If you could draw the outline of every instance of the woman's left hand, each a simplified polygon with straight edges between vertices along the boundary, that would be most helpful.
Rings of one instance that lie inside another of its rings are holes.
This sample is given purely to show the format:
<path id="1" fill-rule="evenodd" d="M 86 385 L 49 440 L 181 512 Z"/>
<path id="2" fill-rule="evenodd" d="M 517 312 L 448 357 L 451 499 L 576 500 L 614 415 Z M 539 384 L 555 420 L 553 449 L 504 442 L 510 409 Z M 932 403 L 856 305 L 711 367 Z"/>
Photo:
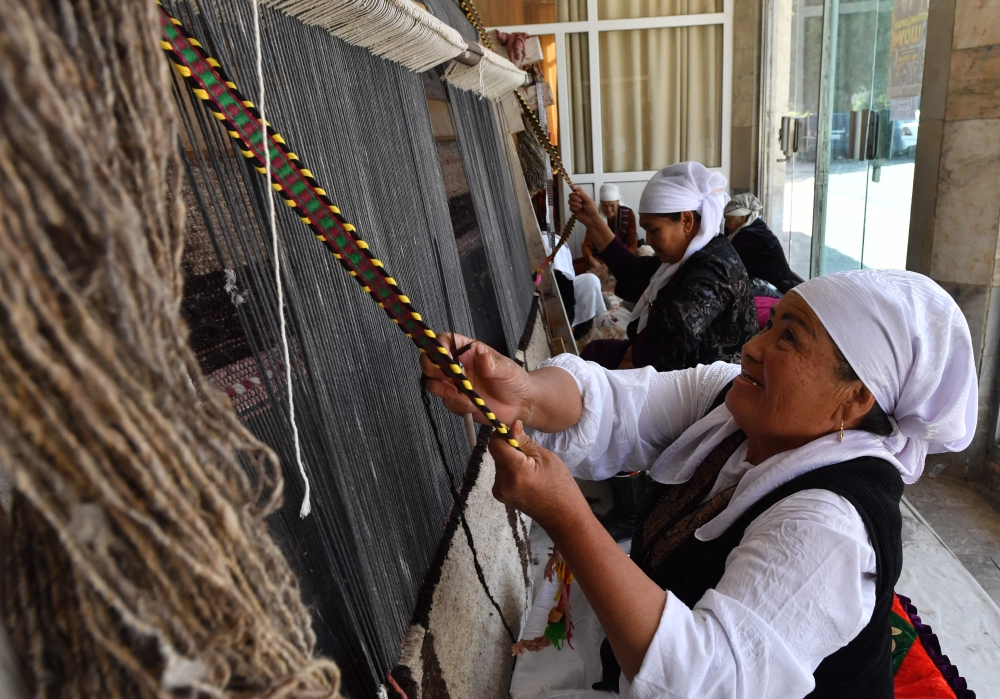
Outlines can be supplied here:
<path id="1" fill-rule="evenodd" d="M 526 435 L 521 422 L 517 420 L 511 427 L 511 434 L 520 444 L 521 452 L 511 447 L 503 436 L 495 433 L 490 443 L 489 449 L 496 463 L 496 475 L 492 494 L 496 499 L 519 510 L 538 522 L 544 529 L 555 528 L 561 519 L 571 519 L 584 511 L 589 512 L 589 506 L 566 465 L 558 456 L 537 444 Z"/>

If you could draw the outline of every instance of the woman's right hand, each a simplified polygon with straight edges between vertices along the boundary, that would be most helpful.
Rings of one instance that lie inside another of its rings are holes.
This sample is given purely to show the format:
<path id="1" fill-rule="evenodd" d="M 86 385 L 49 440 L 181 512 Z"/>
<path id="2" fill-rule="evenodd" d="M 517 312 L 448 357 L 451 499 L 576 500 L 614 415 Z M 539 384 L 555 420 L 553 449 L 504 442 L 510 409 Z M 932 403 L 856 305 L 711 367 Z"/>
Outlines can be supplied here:
<path id="1" fill-rule="evenodd" d="M 576 215 L 577 219 L 589 229 L 603 222 L 602 216 L 595 203 L 580 186 L 574 186 L 572 192 L 569 197 L 569 208 L 572 213 Z"/>
<path id="2" fill-rule="evenodd" d="M 515 362 L 492 349 L 485 343 L 452 333 L 441 333 L 438 338 L 454 357 L 456 350 L 473 344 L 456 359 L 464 365 L 464 373 L 476 390 L 499 420 L 508 425 L 519 419 L 527 422 L 531 412 L 531 384 L 527 372 Z M 472 413 L 476 421 L 485 424 L 489 422 L 477 406 L 459 390 L 425 354 L 420 359 L 423 373 L 427 378 L 426 387 L 429 392 L 441 398 L 446 408 L 457 414 Z"/>

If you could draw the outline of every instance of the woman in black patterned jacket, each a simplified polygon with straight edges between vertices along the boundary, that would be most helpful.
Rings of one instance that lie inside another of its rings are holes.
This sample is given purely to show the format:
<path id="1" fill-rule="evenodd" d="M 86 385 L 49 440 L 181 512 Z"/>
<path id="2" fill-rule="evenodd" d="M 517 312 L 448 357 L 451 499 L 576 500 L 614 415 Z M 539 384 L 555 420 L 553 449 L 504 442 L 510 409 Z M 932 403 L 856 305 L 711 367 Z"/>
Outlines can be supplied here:
<path id="1" fill-rule="evenodd" d="M 608 368 L 654 367 L 658 371 L 670 371 L 718 361 L 739 362 L 741 348 L 759 329 L 747 272 L 728 238 L 719 235 L 726 179 L 696 163 L 683 163 L 662 169 L 648 183 L 640 203 L 639 218 L 649 244 L 657 254 L 652 257 L 633 256 L 611 233 L 590 198 L 577 187 L 570 199 L 570 208 L 587 227 L 587 234 L 617 280 L 616 294 L 626 301 L 636 303 L 626 341 L 602 340 L 589 343 L 583 356 Z"/>

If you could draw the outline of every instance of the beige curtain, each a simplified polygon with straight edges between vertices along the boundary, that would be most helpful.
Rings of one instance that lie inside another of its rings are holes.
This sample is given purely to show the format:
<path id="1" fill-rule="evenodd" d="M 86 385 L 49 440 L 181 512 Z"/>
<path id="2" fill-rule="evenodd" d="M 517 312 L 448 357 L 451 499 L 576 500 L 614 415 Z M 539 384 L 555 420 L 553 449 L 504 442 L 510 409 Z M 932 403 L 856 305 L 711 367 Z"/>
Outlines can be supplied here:
<path id="1" fill-rule="evenodd" d="M 711 168 L 721 166 L 722 61 L 722 25 L 699 26 L 604 32 L 600 34 L 601 103 L 604 172 L 649 171 L 683 160 L 696 160 Z M 679 6 L 686 2 L 703 3 L 715 0 L 665 0 L 663 4 Z M 573 99 L 574 113 L 585 108 L 584 102 Z"/>
<path id="2" fill-rule="evenodd" d="M 566 34 L 566 50 L 569 80 L 569 95 L 571 106 L 571 139 L 573 156 L 572 165 L 573 172 L 582 174 L 593 172 L 593 151 L 592 140 L 590 64 L 588 34 L 584 33 Z"/>
<path id="3" fill-rule="evenodd" d="M 556 21 L 560 22 L 583 21 L 587 21 L 587 4 L 586 0 L 556 0 Z"/>
<path id="4" fill-rule="evenodd" d="M 690 14 L 723 12 L 723 0 L 598 0 L 598 18 L 602 20 L 668 16 Z"/>

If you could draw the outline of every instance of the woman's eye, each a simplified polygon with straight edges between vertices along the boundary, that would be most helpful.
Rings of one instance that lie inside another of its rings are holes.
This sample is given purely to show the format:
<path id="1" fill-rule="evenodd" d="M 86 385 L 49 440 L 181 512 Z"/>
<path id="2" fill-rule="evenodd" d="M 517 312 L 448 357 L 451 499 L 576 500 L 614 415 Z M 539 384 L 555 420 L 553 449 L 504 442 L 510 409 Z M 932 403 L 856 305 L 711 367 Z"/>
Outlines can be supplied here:
<path id="1" fill-rule="evenodd" d="M 764 329 L 766 331 L 773 329 L 773 324 L 772 320 L 769 319 L 766 323 Z"/>
<path id="2" fill-rule="evenodd" d="M 794 343 L 795 339 L 793 334 L 791 330 L 787 330 L 783 335 L 782 338 L 790 342 Z"/>

